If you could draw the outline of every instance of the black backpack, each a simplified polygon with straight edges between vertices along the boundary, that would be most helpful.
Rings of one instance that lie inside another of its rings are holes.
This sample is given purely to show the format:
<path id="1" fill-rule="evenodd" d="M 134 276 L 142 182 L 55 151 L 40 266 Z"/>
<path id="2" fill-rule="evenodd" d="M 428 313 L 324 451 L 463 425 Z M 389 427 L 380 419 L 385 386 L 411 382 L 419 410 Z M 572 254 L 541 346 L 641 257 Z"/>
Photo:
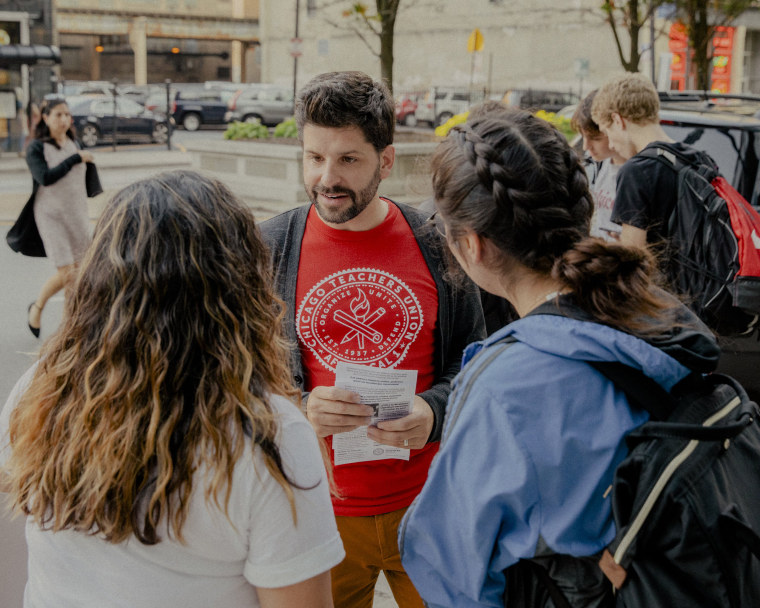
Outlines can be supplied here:
<path id="1" fill-rule="evenodd" d="M 743 388 L 732 378 L 717 374 L 689 377 L 670 394 L 640 372 L 619 363 L 592 363 L 624 390 L 631 404 L 649 410 L 652 419 L 626 437 L 630 452 L 616 470 L 612 489 L 613 511 L 618 534 L 600 560 L 600 566 L 616 588 L 616 605 L 628 608 L 648 608 L 654 606 L 744 607 L 756 605 L 760 597 L 760 425 L 758 405 L 749 399 Z"/>
<path id="2" fill-rule="evenodd" d="M 677 172 L 677 202 L 664 228 L 667 239 L 665 254 L 668 279 L 676 293 L 687 296 L 690 307 L 716 333 L 727 336 L 752 334 L 757 327 L 760 313 L 760 216 L 752 207 L 720 174 L 715 163 L 709 155 L 701 151 L 694 150 L 692 155 L 685 155 L 675 147 L 662 143 L 654 143 L 643 150 L 637 155 L 656 159 Z"/>
<path id="3" fill-rule="evenodd" d="M 522 561 L 506 570 L 505 606 L 516 608 L 588 606 L 638 608 L 669 607 L 734 608 L 758 605 L 760 594 L 760 409 L 733 378 L 716 374 L 704 378 L 694 373 L 668 393 L 638 370 L 616 362 L 589 362 L 625 392 L 631 405 L 649 411 L 651 420 L 628 435 L 629 456 L 617 467 L 611 492 L 617 536 L 600 557 L 598 565 L 616 589 L 615 594 L 601 595 L 591 586 L 592 596 L 579 599 L 565 592 L 573 589 L 561 578 L 564 572 L 574 576 L 580 571 L 592 584 L 586 558 L 579 558 L 574 570 L 567 562 L 569 556 L 550 555 Z"/>

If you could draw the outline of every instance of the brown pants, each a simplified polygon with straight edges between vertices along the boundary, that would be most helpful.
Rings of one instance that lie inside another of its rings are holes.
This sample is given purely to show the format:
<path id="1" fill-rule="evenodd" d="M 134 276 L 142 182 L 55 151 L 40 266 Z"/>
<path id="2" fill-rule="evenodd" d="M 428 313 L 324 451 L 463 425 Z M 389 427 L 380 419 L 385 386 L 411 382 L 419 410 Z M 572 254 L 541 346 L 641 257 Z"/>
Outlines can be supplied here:
<path id="1" fill-rule="evenodd" d="M 332 569 L 332 588 L 335 608 L 370 608 L 373 604 L 375 585 L 380 572 L 384 572 L 399 608 L 423 608 L 423 602 L 402 566 L 398 547 L 397 536 L 398 528 L 406 508 L 386 514 L 364 517 L 336 517 L 338 527 L 346 553 L 345 559 Z"/>

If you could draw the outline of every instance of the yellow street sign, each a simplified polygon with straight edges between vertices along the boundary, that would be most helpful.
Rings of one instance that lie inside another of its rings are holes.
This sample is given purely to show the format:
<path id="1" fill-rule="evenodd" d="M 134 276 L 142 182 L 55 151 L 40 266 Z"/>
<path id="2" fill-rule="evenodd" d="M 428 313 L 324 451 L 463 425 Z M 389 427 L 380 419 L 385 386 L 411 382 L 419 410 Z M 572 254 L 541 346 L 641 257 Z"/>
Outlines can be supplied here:
<path id="1" fill-rule="evenodd" d="M 478 52 L 482 51 L 484 43 L 484 38 L 482 34 L 478 28 L 475 28 L 470 35 L 468 39 L 467 46 L 467 50 L 469 53 Z"/>

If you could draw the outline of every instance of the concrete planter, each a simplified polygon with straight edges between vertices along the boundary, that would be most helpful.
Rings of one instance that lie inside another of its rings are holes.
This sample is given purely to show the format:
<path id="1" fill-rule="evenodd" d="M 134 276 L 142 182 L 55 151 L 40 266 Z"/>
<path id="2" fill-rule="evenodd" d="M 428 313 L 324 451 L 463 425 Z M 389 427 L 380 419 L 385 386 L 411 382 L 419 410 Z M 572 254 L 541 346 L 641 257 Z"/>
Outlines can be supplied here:
<path id="1" fill-rule="evenodd" d="M 302 176 L 302 150 L 300 145 L 262 141 L 234 141 L 220 140 L 188 144 L 187 149 L 194 169 L 220 179 L 255 209 L 272 215 L 307 202 Z M 394 166 L 391 175 L 381 183 L 380 194 L 402 202 L 416 204 L 430 196 L 431 191 L 429 171 L 429 162 L 437 141 L 403 143 L 395 144 L 396 153 Z"/>

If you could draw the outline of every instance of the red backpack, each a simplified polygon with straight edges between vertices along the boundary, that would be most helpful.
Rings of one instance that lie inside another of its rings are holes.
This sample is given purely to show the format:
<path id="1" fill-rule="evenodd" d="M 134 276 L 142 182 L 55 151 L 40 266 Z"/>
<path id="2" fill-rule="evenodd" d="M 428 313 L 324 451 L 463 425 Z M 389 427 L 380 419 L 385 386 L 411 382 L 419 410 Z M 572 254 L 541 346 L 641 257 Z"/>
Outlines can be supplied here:
<path id="1" fill-rule="evenodd" d="M 669 219 L 665 230 L 668 240 L 666 251 L 668 274 L 671 285 L 677 293 L 688 296 L 687 303 L 704 322 L 717 333 L 723 335 L 750 335 L 757 329 L 760 315 L 760 214 L 719 174 L 716 164 L 707 153 L 697 152 L 696 159 L 687 157 L 666 144 L 657 144 L 643 150 L 640 155 L 658 159 L 677 172 L 678 187 L 677 202 Z"/>

